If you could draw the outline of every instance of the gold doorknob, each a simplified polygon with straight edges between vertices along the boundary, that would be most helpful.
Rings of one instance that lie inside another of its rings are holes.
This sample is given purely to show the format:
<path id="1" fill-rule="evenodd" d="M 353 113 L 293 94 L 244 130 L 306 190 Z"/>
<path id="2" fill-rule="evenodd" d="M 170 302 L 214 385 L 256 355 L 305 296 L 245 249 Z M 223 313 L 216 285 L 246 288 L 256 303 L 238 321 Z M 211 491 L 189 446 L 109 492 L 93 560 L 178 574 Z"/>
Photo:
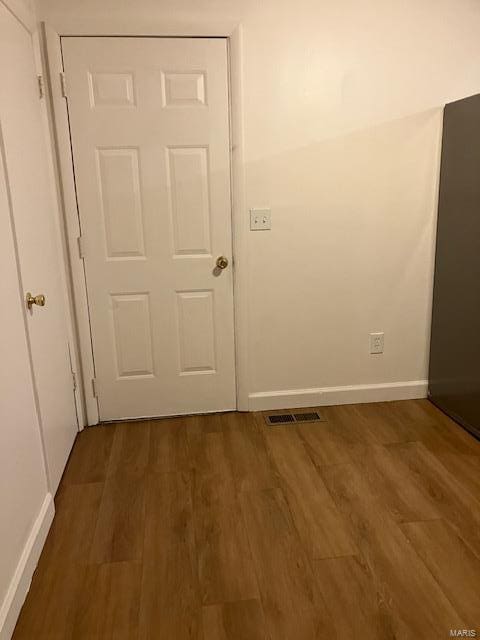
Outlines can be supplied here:
<path id="1" fill-rule="evenodd" d="M 227 267 L 229 263 L 228 259 L 224 256 L 219 256 L 216 261 L 216 265 L 218 268 L 223 270 L 223 269 L 227 268 Z"/>
<path id="2" fill-rule="evenodd" d="M 26 302 L 28 309 L 31 309 L 34 304 L 42 307 L 45 306 L 45 295 L 41 294 L 34 296 L 29 292 L 26 295 Z"/>

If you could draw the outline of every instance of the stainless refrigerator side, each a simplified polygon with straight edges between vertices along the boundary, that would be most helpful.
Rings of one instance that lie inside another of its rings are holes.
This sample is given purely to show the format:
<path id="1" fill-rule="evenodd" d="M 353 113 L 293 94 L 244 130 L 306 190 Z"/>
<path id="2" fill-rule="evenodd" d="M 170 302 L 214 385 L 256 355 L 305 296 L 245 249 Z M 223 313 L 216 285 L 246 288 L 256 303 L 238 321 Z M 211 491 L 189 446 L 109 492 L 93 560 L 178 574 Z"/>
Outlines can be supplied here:
<path id="1" fill-rule="evenodd" d="M 429 397 L 432 402 L 476 436 L 480 438 L 480 94 L 447 105 L 445 109 L 442 148 L 432 319 L 429 376 Z"/>

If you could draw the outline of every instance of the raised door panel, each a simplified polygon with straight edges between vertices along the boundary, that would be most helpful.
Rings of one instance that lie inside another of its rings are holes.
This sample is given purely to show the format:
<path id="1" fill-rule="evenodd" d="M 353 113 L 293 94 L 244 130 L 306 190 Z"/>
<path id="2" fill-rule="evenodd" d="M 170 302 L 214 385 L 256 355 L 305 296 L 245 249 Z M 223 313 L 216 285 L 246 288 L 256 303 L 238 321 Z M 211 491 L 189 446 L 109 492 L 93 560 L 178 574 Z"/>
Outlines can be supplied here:
<path id="1" fill-rule="evenodd" d="M 180 350 L 180 374 L 214 373 L 216 368 L 215 363 L 215 338 L 214 315 L 214 295 L 212 290 L 207 291 L 187 291 L 177 292 L 178 322 L 178 330 Z"/>
<path id="2" fill-rule="evenodd" d="M 138 149 L 132 148 L 128 149 L 114 148 L 112 149 L 97 149 L 97 158 L 99 189 L 99 193 L 104 222 L 106 245 L 106 254 L 109 259 L 145 257 L 140 183 Z"/>
<path id="3" fill-rule="evenodd" d="M 175 255 L 211 254 L 210 224 L 209 169 L 208 147 L 176 147 L 167 149 L 168 157 L 167 166 L 168 174 L 167 181 L 170 198 L 171 215 L 174 238 L 174 251 Z"/>
<path id="4" fill-rule="evenodd" d="M 201 71 L 199 72 L 162 72 L 162 81 L 163 107 L 197 107 L 206 105 L 206 73 Z"/>
<path id="5" fill-rule="evenodd" d="M 149 295 L 145 293 L 137 294 L 116 294 L 111 296 L 112 306 L 114 341 L 118 377 L 122 378 L 143 376 L 152 377 L 153 373 L 152 343 L 150 314 Z"/>
<path id="6" fill-rule="evenodd" d="M 88 72 L 88 78 L 90 97 L 90 104 L 92 108 L 101 107 L 135 107 L 134 78 L 133 73 L 123 72 Z"/>

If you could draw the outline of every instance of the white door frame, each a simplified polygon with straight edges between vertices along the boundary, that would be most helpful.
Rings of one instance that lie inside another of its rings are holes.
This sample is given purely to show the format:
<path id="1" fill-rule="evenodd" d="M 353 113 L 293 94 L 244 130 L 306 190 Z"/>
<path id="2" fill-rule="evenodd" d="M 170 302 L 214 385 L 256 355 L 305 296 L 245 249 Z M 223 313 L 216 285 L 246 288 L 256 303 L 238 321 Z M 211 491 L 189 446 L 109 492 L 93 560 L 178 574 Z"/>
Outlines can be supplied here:
<path id="1" fill-rule="evenodd" d="M 235 362 L 237 393 L 237 411 L 248 411 L 247 312 L 247 267 L 248 255 L 247 246 L 248 218 L 246 211 L 244 164 L 244 145 L 242 71 L 242 29 L 240 25 L 230 25 L 218 30 L 218 26 L 205 25 L 191 30 L 165 26 L 148 33 L 137 33 L 99 30 L 93 25 L 87 25 L 72 32 L 69 28 L 56 30 L 42 21 L 41 26 L 42 43 L 46 66 L 53 142 L 56 159 L 59 198 L 63 209 L 63 224 L 68 246 L 67 262 L 72 284 L 76 323 L 77 346 L 81 361 L 85 408 L 83 426 L 97 424 L 99 420 L 98 403 L 90 382 L 95 376 L 94 358 L 92 345 L 84 264 L 79 252 L 80 220 L 77 206 L 73 160 L 71 147 L 67 106 L 63 94 L 61 75 L 63 68 L 61 45 L 61 37 L 74 36 L 184 37 L 225 37 L 228 43 L 231 179 L 234 288 L 235 340 Z"/>

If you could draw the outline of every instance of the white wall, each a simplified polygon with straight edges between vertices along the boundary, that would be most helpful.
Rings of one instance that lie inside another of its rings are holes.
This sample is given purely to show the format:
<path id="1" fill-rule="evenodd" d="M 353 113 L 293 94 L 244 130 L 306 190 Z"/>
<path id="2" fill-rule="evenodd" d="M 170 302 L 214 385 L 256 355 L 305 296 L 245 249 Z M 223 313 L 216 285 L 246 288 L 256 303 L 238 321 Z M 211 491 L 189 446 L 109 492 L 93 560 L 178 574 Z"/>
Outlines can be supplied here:
<path id="1" fill-rule="evenodd" d="M 427 370 L 436 205 L 442 104 L 480 91 L 480 4 L 474 0 L 419 0 L 410 3 L 379 0 L 261 0 L 103 0 L 38 0 L 38 15 L 61 33 L 134 34 L 195 34 L 202 24 L 218 35 L 241 22 L 243 30 L 243 72 L 246 188 L 246 205 L 272 207 L 273 231 L 248 234 L 248 384 L 252 408 L 293 403 L 295 395 L 274 396 L 278 391 L 358 385 L 375 385 L 424 380 Z M 329 395 L 331 401 L 422 394 L 424 385 L 375 391 Z M 369 356 L 368 333 L 385 330 L 385 354 Z M 322 402 L 316 393 L 300 396 L 299 403 Z"/>

